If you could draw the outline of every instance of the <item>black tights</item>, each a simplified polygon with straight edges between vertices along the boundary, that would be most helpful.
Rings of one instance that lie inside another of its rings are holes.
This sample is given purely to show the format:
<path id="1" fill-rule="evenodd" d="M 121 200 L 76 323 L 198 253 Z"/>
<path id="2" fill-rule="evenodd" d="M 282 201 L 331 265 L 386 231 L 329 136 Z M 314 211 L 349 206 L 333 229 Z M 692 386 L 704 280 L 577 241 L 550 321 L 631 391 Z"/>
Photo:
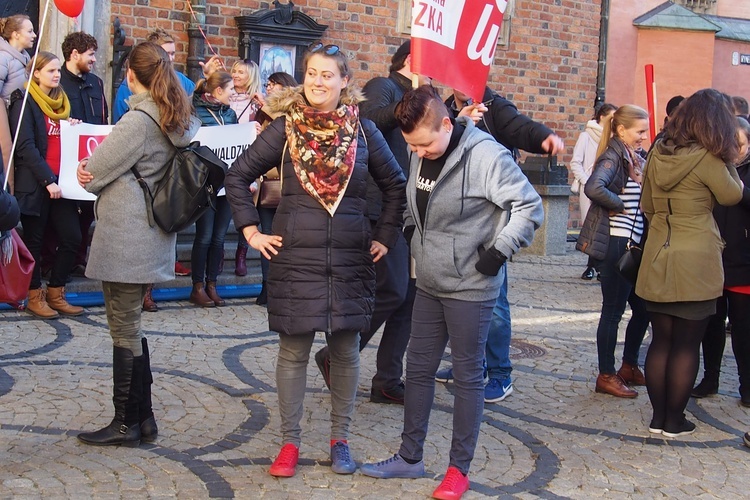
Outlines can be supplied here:
<path id="1" fill-rule="evenodd" d="M 697 374 L 699 363 L 699 349 L 709 318 L 701 320 L 689 320 L 661 313 L 652 312 L 650 316 L 653 329 L 653 337 L 647 355 L 645 365 L 645 374 L 648 393 L 653 409 L 652 425 L 664 429 L 677 429 L 682 425 L 686 406 Z"/>

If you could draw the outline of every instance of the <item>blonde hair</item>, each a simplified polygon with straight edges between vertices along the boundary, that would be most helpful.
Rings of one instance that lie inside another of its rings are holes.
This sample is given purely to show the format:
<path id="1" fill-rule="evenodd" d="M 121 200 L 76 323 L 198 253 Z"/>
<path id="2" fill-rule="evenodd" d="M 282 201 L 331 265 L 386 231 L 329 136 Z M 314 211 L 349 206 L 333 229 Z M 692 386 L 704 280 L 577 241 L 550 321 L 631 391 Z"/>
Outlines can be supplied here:
<path id="1" fill-rule="evenodd" d="M 59 60 L 58 56 L 52 53 L 44 51 L 39 51 L 36 59 L 36 63 L 33 67 L 34 59 L 31 59 L 27 65 L 26 69 L 31 76 L 32 80 L 35 84 L 39 85 L 40 81 L 34 74 L 35 71 L 40 71 L 50 63 L 55 60 Z M 65 93 L 61 84 L 56 87 L 51 89 L 49 96 L 52 99 L 57 99 Z"/>
<path id="2" fill-rule="evenodd" d="M 607 148 L 611 138 L 615 136 L 618 127 L 621 125 L 626 129 L 631 128 L 637 120 L 648 120 L 649 115 L 645 109 L 634 105 L 627 104 L 620 107 L 609 117 L 603 117 L 601 125 L 603 129 L 596 155 L 598 158 Z"/>
<path id="3" fill-rule="evenodd" d="M 251 96 L 261 92 L 262 83 L 260 76 L 260 71 L 258 65 L 252 60 L 240 60 L 235 62 L 232 66 L 230 73 L 234 72 L 236 68 L 244 67 L 248 75 L 247 89 L 245 93 Z"/>

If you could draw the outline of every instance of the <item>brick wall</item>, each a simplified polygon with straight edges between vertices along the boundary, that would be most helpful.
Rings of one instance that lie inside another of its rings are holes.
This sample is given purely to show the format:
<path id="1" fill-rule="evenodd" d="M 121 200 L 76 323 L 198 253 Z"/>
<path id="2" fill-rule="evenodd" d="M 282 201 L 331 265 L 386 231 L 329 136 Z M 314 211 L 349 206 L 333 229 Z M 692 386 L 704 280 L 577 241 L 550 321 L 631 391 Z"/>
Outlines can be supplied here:
<path id="1" fill-rule="evenodd" d="M 515 10 L 511 23 L 510 41 L 507 47 L 498 47 L 495 64 L 490 76 L 490 87 L 498 90 L 515 103 L 522 112 L 548 125 L 565 139 L 568 153 L 561 159 L 567 164 L 578 134 L 592 114 L 596 82 L 600 9 L 601 0 L 516 0 Z M 368 78 L 387 74 L 391 54 L 408 36 L 397 32 L 398 0 L 295 0 L 295 7 L 328 27 L 325 42 L 338 44 L 347 53 L 356 54 L 353 66 L 356 82 L 362 85 Z M 112 17 L 118 16 L 130 39 L 143 39 L 154 27 L 161 27 L 175 36 L 177 43 L 177 65 L 183 70 L 187 54 L 187 29 L 190 16 L 188 2 L 184 0 L 111 0 Z M 223 6 L 208 1 L 206 21 L 208 40 L 221 56 L 231 60 L 237 56 L 237 30 L 234 24 L 234 17 L 273 7 L 272 2 L 249 0 L 223 0 Z M 570 226 L 579 227 L 576 202 L 571 204 Z"/>

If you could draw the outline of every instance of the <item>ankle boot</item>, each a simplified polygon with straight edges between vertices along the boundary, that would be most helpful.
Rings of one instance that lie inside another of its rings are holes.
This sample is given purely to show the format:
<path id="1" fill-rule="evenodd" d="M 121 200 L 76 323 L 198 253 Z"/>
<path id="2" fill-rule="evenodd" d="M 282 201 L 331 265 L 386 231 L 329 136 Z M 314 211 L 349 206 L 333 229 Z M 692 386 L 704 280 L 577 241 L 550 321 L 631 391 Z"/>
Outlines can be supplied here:
<path id="1" fill-rule="evenodd" d="M 704 371 L 704 377 L 698 385 L 694 387 L 690 395 L 695 398 L 702 398 L 717 394 L 719 386 L 719 372 L 715 371 Z"/>
<path id="2" fill-rule="evenodd" d="M 155 312 L 159 309 L 153 298 L 153 293 L 152 295 L 153 288 L 153 284 L 148 284 L 146 292 L 143 301 L 142 310 L 148 312 Z"/>
<path id="3" fill-rule="evenodd" d="M 46 299 L 49 307 L 55 310 L 62 315 L 71 316 L 76 316 L 81 315 L 85 310 L 81 307 L 72 305 L 67 302 L 65 296 L 65 291 L 64 287 L 53 287 L 47 286 L 47 295 Z"/>
<path id="4" fill-rule="evenodd" d="M 189 301 L 195 305 L 202 307 L 215 307 L 214 301 L 207 295 L 202 282 L 198 283 L 194 283 L 192 290 L 190 294 Z"/>
<path id="5" fill-rule="evenodd" d="M 238 246 L 235 256 L 235 274 L 238 276 L 243 277 L 247 275 L 247 271 L 246 258 L 248 248 L 246 247 Z M 242 237 L 241 233 L 239 237 Z"/>
<path id="6" fill-rule="evenodd" d="M 595 392 L 609 394 L 616 397 L 627 398 L 634 398 L 638 396 L 638 392 L 628 387 L 618 374 L 599 374 L 596 381 Z"/>
<path id="7" fill-rule="evenodd" d="M 37 317 L 44 319 L 54 319 L 59 317 L 58 312 L 50 308 L 46 300 L 46 291 L 41 288 L 29 290 L 26 311 Z"/>
<path id="8" fill-rule="evenodd" d="M 216 282 L 207 281 L 206 284 L 205 291 L 207 295 L 213 302 L 217 307 L 225 306 L 225 301 L 218 295 L 216 287 Z"/>
<path id="9" fill-rule="evenodd" d="M 256 299 L 256 304 L 259 305 L 266 305 L 267 303 L 267 294 L 266 281 L 262 281 L 262 288 L 257 298 Z"/>
<path id="10" fill-rule="evenodd" d="M 623 361 L 622 367 L 620 369 L 617 373 L 623 380 L 626 384 L 630 385 L 641 386 L 645 386 L 646 384 L 645 376 L 638 366 L 629 364 Z"/>
<path id="11" fill-rule="evenodd" d="M 141 436 L 139 417 L 139 407 L 142 395 L 144 360 L 144 355 L 135 357 L 129 349 L 113 346 L 113 402 L 115 413 L 113 420 L 109 425 L 97 431 L 79 434 L 78 439 L 87 444 L 98 446 L 112 446 L 121 445 L 131 447 L 136 447 L 140 444 Z"/>
<path id="12" fill-rule="evenodd" d="M 141 401 L 139 407 L 139 417 L 141 436 L 141 442 L 146 443 L 154 443 L 158 436 L 158 429 L 152 409 L 151 388 L 153 382 L 153 378 L 150 366 L 150 354 L 147 339 L 143 337 L 142 341 L 143 357 L 144 357 L 143 366 L 142 388 Z"/>

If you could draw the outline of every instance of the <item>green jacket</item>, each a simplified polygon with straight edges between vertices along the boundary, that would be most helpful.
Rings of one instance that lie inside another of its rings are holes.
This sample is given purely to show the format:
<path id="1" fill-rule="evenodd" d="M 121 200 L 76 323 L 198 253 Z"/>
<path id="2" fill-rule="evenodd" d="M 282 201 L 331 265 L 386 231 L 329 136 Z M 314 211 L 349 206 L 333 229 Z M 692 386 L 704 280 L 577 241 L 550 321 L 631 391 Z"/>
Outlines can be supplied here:
<path id="1" fill-rule="evenodd" d="M 736 205 L 742 198 L 742 189 L 735 167 L 728 165 L 700 146 L 677 148 L 671 142 L 658 141 L 649 155 L 646 167 L 641 206 L 649 222 L 649 229 L 636 286 L 636 294 L 646 300 L 662 303 L 711 300 L 722 295 L 724 276 L 721 256 L 724 244 L 712 214 L 716 202 L 722 205 Z"/>

